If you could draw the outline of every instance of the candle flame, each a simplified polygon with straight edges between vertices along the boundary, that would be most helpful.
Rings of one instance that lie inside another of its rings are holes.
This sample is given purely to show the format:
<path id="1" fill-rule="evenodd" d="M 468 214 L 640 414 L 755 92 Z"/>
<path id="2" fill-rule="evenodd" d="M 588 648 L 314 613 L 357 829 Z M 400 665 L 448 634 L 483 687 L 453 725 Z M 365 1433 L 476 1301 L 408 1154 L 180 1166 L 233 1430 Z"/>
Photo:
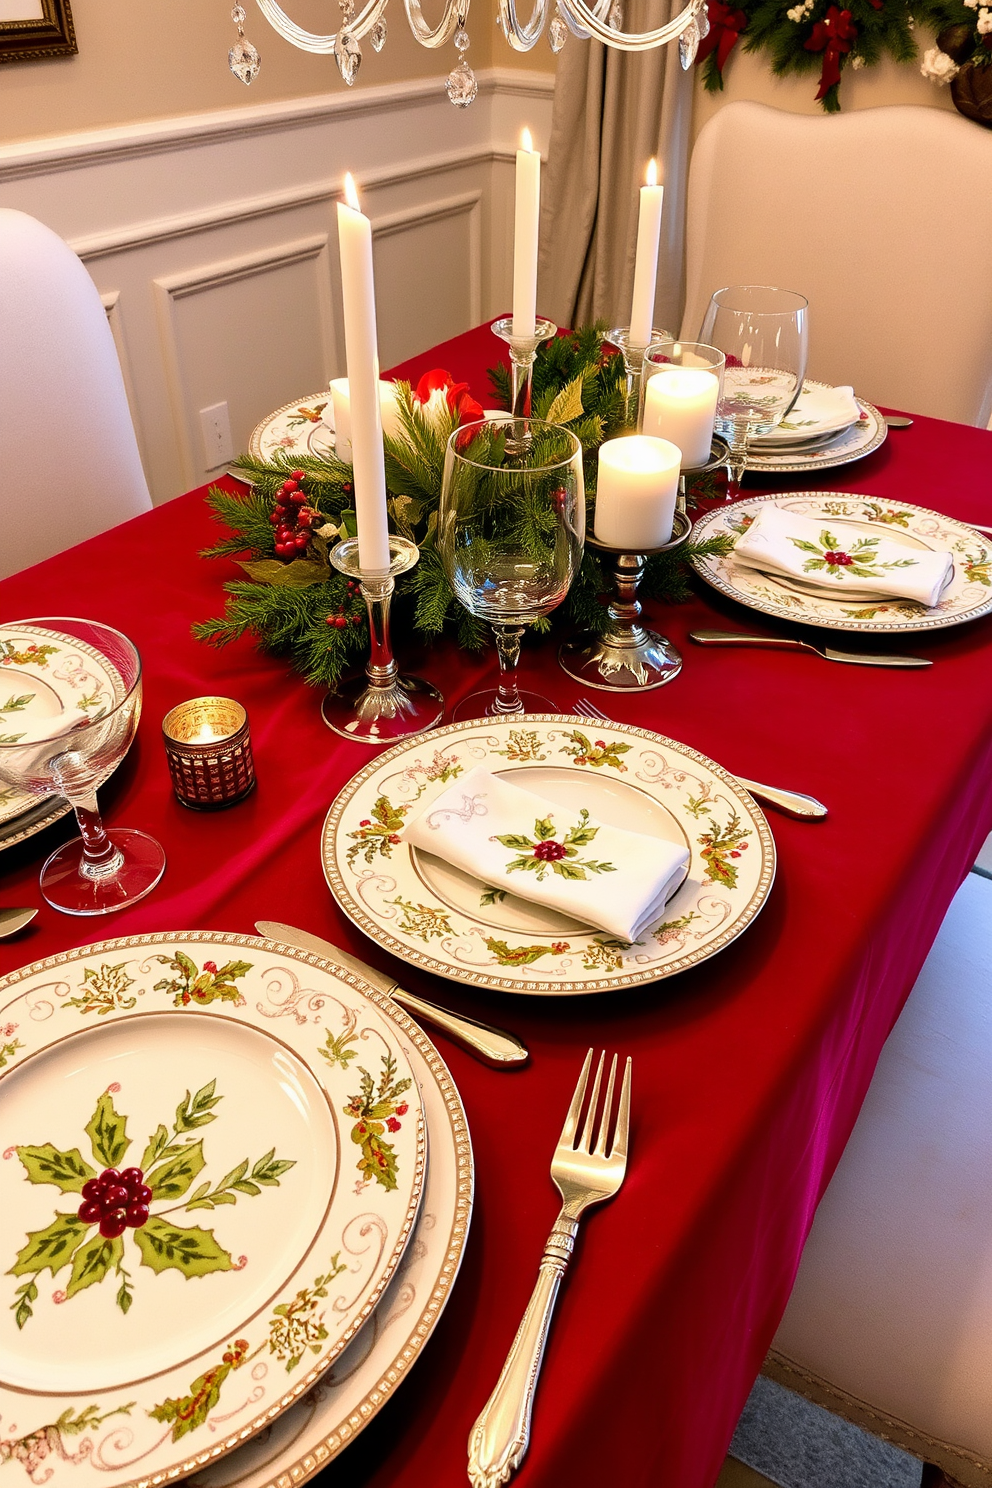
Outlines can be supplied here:
<path id="1" fill-rule="evenodd" d="M 533 143 L 532 136 L 529 128 L 524 127 L 521 136 L 521 147 L 524 151 L 532 153 L 534 148 Z"/>
<path id="2" fill-rule="evenodd" d="M 651 187 L 658 185 L 658 164 L 656 159 L 652 157 L 649 161 L 646 171 L 646 184 Z"/>
<path id="3" fill-rule="evenodd" d="M 344 178 L 344 194 L 347 205 L 356 211 L 361 211 L 357 190 L 353 176 L 348 171 Z"/>

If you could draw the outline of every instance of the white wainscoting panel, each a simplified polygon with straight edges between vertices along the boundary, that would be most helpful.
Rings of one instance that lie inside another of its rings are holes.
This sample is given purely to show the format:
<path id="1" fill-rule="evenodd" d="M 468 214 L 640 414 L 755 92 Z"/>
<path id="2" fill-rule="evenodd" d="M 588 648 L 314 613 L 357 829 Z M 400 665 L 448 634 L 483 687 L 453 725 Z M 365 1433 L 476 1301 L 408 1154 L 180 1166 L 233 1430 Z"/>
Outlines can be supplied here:
<path id="1" fill-rule="evenodd" d="M 30 212 L 65 237 L 86 263 L 107 306 L 153 499 L 160 503 L 209 478 L 199 409 L 226 401 L 236 448 L 243 448 L 253 426 L 268 410 L 314 391 L 345 371 L 340 311 L 335 207 L 345 169 L 353 170 L 373 224 L 381 362 L 385 367 L 507 308 L 511 287 L 513 153 L 523 124 L 547 147 L 554 76 L 495 69 L 480 75 L 480 97 L 468 111 L 451 108 L 439 78 L 382 86 L 0 147 L 0 204 Z"/>

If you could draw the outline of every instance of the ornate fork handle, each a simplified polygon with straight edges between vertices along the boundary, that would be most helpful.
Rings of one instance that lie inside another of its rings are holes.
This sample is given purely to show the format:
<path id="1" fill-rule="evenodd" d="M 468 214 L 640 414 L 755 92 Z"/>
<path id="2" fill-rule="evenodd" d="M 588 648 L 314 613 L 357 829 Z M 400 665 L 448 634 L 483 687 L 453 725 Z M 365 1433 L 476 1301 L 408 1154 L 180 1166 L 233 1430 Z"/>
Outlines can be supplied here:
<path id="1" fill-rule="evenodd" d="M 563 1208 L 552 1230 L 540 1263 L 537 1282 L 491 1397 L 477 1419 L 470 1434 L 468 1476 L 474 1488 L 496 1488 L 507 1483 L 524 1458 L 528 1447 L 534 1398 L 550 1324 L 559 1289 L 574 1246 L 579 1221 L 569 1216 Z"/>

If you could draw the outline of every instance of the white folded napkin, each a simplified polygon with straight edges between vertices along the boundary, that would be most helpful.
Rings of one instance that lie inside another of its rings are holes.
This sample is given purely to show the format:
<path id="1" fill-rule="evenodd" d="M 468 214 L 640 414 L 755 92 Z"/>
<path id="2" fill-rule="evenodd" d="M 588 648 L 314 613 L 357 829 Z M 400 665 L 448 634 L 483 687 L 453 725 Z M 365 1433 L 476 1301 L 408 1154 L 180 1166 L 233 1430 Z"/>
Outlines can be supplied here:
<path id="1" fill-rule="evenodd" d="M 799 443 L 831 431 L 838 431 L 852 424 L 860 417 L 861 411 L 851 386 L 825 387 L 812 387 L 806 384 L 792 408 L 781 423 L 765 435 L 755 435 L 752 442 L 755 446 L 776 444 Z"/>
<path id="2" fill-rule="evenodd" d="M 909 598 L 929 608 L 936 604 L 953 566 L 951 553 L 912 548 L 879 535 L 868 535 L 864 528 L 830 518 L 811 519 L 769 503 L 763 506 L 752 525 L 735 541 L 734 559 L 744 566 L 805 581 L 840 597 L 851 591 L 886 597 Z"/>
<path id="3" fill-rule="evenodd" d="M 499 778 L 479 766 L 451 786 L 404 826 L 404 839 L 492 886 L 530 901 L 554 908 L 625 941 L 632 941 L 661 914 L 666 901 L 683 876 L 690 855 L 684 846 L 603 824 L 583 809 L 569 809 Z"/>

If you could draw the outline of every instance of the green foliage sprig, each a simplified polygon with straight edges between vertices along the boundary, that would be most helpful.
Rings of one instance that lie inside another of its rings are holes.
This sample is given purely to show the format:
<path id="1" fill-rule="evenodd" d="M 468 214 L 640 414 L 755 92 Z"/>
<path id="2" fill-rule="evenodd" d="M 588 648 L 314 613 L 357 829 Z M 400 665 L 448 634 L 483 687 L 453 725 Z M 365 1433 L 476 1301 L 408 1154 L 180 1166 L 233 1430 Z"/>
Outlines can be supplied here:
<path id="1" fill-rule="evenodd" d="M 369 649 L 364 601 L 328 561 L 332 545 L 354 531 L 353 470 L 333 453 L 323 457 L 276 452 L 270 461 L 243 455 L 233 467 L 250 488 L 237 494 L 213 486 L 207 496 L 211 512 L 228 533 L 200 556 L 235 559 L 246 575 L 227 582 L 224 615 L 194 624 L 193 636 L 217 647 L 249 634 L 267 652 L 286 655 L 312 685 L 334 686 L 346 669 L 362 665 Z M 446 578 L 435 539 L 446 444 L 460 420 L 456 410 L 432 408 L 429 416 L 406 382 L 396 383 L 401 435 L 384 441 L 387 504 L 392 530 L 416 542 L 421 552 L 417 566 L 397 579 L 394 608 L 400 619 L 426 640 L 449 632 L 461 647 L 475 651 L 491 641 L 489 629 L 460 606 Z M 583 446 L 588 522 L 591 531 L 599 444 L 629 427 L 623 360 L 604 345 L 604 324 L 556 338 L 538 350 L 533 379 L 532 415 L 572 429 Z M 300 472 L 308 506 L 318 514 L 305 553 L 289 560 L 275 557 L 272 514 L 281 487 L 294 471 Z M 599 556 L 589 550 L 561 612 L 566 626 L 602 632 L 608 622 L 602 596 L 611 588 Z M 675 603 L 687 597 L 687 558 L 724 549 L 722 537 L 651 558 L 642 591 L 646 597 Z M 497 403 L 510 406 L 510 370 L 502 363 L 488 373 Z"/>

